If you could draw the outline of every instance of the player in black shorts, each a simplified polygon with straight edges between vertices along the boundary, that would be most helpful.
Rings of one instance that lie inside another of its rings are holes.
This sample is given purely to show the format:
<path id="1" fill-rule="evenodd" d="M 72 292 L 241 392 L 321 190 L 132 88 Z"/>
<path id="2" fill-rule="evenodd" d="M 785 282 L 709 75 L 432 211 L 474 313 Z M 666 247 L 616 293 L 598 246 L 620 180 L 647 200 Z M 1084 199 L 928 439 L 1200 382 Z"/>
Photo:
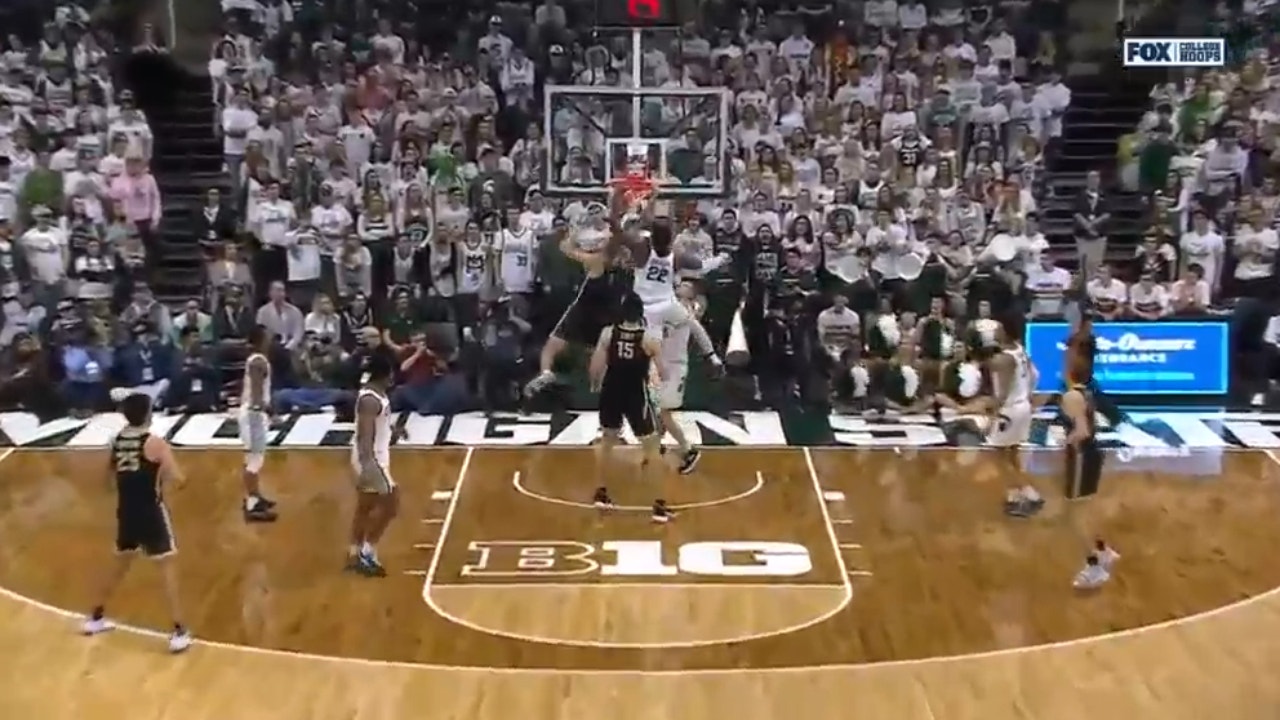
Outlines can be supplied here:
<path id="1" fill-rule="evenodd" d="M 1060 403 L 1060 420 L 1066 431 L 1066 460 L 1064 494 L 1069 499 L 1078 499 L 1096 494 L 1099 488 L 1103 462 L 1103 455 L 1097 441 L 1095 420 L 1097 408 L 1093 392 L 1086 381 L 1072 383 L 1062 395 Z"/>
<path id="2" fill-rule="evenodd" d="M 645 464 L 658 456 L 660 439 L 656 431 L 657 410 L 650 393 L 650 373 L 654 371 L 654 361 L 659 351 L 659 342 L 654 338 L 645 336 L 644 303 L 633 291 L 623 296 L 619 311 L 620 321 L 603 329 L 592 357 L 590 371 L 593 385 L 599 388 L 599 422 L 602 430 L 601 459 L 602 473 L 607 471 L 609 458 L 625 420 L 642 444 Z"/>
<path id="3" fill-rule="evenodd" d="M 621 235 L 620 221 L 621 209 L 618 194 L 613 201 L 614 207 L 606 227 L 589 231 L 598 234 L 604 233 L 607 238 L 598 248 L 586 249 L 578 246 L 575 231 L 567 229 L 559 245 L 561 253 L 583 266 L 586 274 L 577 296 L 566 310 L 542 349 L 539 374 L 525 386 L 525 394 L 531 398 L 556 380 L 553 365 L 558 356 L 569 344 L 593 348 L 603 328 L 615 321 L 622 282 L 616 267 Z M 589 230 L 584 230 L 580 234 L 585 235 Z"/>
<path id="4" fill-rule="evenodd" d="M 140 552 L 160 563 L 173 626 L 168 642 L 170 653 L 181 653 L 190 647 L 193 639 L 181 619 L 177 573 L 172 558 L 178 551 L 163 493 L 165 483 L 182 484 L 183 478 L 169 445 L 163 438 L 149 433 L 152 398 L 139 392 L 125 398 L 120 407 L 128 425 L 112 441 L 110 471 L 113 475 L 117 496 L 116 560 L 102 583 L 98 602 L 81 626 L 84 635 L 95 635 L 114 629 L 115 625 L 105 617 L 105 605 L 130 568 L 134 555 Z"/>

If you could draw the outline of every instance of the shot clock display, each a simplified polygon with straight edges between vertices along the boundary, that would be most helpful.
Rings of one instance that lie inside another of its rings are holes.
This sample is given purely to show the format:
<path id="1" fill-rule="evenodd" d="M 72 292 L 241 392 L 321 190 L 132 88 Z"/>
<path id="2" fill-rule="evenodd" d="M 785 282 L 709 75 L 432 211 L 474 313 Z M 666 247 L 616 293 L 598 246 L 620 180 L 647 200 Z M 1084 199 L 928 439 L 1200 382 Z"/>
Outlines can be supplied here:
<path id="1" fill-rule="evenodd" d="M 597 25 L 607 27 L 624 27 L 635 28 L 673 26 L 678 26 L 677 0 L 597 0 Z"/>

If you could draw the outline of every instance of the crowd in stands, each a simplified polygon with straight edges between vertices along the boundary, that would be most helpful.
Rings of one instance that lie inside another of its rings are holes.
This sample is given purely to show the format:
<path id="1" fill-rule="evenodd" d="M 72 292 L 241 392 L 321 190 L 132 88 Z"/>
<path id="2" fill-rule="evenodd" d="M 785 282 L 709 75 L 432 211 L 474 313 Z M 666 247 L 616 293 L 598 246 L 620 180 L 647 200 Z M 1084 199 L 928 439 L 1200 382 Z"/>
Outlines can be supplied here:
<path id="1" fill-rule="evenodd" d="M 538 181 L 555 158 L 580 157 L 587 175 L 601 174 L 591 133 L 541 128 L 543 84 L 629 85 L 631 44 L 592 32 L 590 15 L 579 3 L 503 4 L 483 10 L 448 3 L 448 33 L 419 5 L 224 0 L 225 29 L 209 63 L 228 178 L 193 212 L 207 259 L 206 293 L 175 309 L 156 303 L 147 286 L 162 198 L 148 170 L 152 135 L 127 92 L 114 89 L 107 63 L 113 43 L 61 12 L 38 42 L 9 41 L 1 87 L 0 256 L 6 299 L 0 346 L 11 351 L 0 404 L 32 407 L 55 398 L 72 413 L 91 413 L 130 389 L 147 391 L 166 410 L 214 410 L 236 400 L 227 389 L 252 326 L 264 325 L 279 339 L 273 359 L 277 412 L 341 408 L 349 403 L 370 354 L 391 353 L 401 370 L 393 407 L 427 414 L 519 407 L 522 384 L 538 372 L 538 351 L 574 295 L 580 275 L 559 250 L 560 233 L 590 220 L 591 204 L 543 195 Z M 671 206 L 682 253 L 732 258 L 716 273 L 687 277 L 679 292 L 696 299 L 714 341 L 723 351 L 740 307 L 759 385 L 742 402 L 858 405 L 871 396 L 898 410 L 928 405 L 935 390 L 962 399 L 977 392 L 978 364 L 997 314 L 1061 317 L 1074 311 L 1082 276 L 1067 269 L 1076 250 L 1050 246 L 1037 218 L 1047 154 L 1053 154 L 1072 95 L 1062 80 L 1062 3 L 870 0 L 846 17 L 843 5 L 790 9 L 714 2 L 681 31 L 646 36 L 640 79 L 645 85 L 732 89 L 727 197 Z M 1186 144 L 1225 118 L 1244 137 L 1273 114 L 1250 95 L 1253 64 L 1240 73 L 1208 74 L 1167 92 L 1142 129 L 1144 159 L 1162 142 L 1207 149 L 1208 187 L 1159 172 L 1156 213 L 1189 217 L 1190 229 L 1151 239 L 1139 252 L 1137 277 L 1080 250 L 1093 307 L 1105 318 L 1203 313 L 1222 292 L 1222 273 L 1234 266 L 1239 288 L 1264 287 L 1222 256 L 1222 215 L 1251 207 L 1214 168 L 1240 153 L 1224 128 L 1221 141 Z M 1089 199 L 1101 178 L 1091 175 L 1076 221 L 1084 239 L 1105 234 L 1105 209 Z M 504 245 L 504 229 L 530 229 L 537 240 L 529 251 Z M 1242 186 L 1272 217 L 1274 185 Z M 1276 235 L 1262 222 L 1256 232 L 1264 245 Z"/>
<path id="2" fill-rule="evenodd" d="M 1130 284 L 1104 276 L 1090 284 L 1090 295 L 1106 299 L 1106 307 L 1137 309 L 1140 298 L 1154 297 L 1161 308 L 1193 307 L 1202 310 L 1225 300 L 1244 303 L 1245 330 L 1240 333 L 1244 361 L 1241 368 L 1253 405 L 1262 405 L 1280 373 L 1280 287 L 1276 283 L 1280 238 L 1280 195 L 1276 170 L 1280 157 L 1280 59 L 1272 39 L 1280 14 L 1271 2 L 1232 9 L 1221 2 L 1207 32 L 1229 39 L 1229 63 L 1222 69 L 1182 71 L 1150 91 L 1151 106 L 1133 133 L 1122 139 L 1120 181 L 1126 189 L 1143 193 L 1149 205 L 1146 233 L 1130 268 L 1116 268 Z"/>

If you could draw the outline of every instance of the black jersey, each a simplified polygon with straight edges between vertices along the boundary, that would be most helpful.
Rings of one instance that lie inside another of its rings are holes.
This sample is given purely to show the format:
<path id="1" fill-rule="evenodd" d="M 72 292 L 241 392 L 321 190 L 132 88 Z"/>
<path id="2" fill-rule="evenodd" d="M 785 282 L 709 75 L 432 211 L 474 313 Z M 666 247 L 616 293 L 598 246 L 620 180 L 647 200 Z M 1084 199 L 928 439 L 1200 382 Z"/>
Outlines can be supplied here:
<path id="1" fill-rule="evenodd" d="M 755 280 L 766 283 L 771 282 L 778 273 L 783 265 L 781 240 L 773 237 L 769 242 L 756 245 L 754 251 L 752 272 Z"/>
<path id="2" fill-rule="evenodd" d="M 643 391 L 648 380 L 651 360 L 644 346 L 645 331 L 643 327 L 627 327 L 620 325 L 614 325 L 607 350 L 608 356 L 608 363 L 602 383 L 601 393 L 624 391 Z"/>
<path id="3" fill-rule="evenodd" d="M 897 150 L 899 162 L 902 167 L 908 167 L 912 168 L 917 167 L 922 157 L 923 149 L 921 142 L 918 138 L 912 140 L 904 138 L 901 141 Z"/>
<path id="4" fill-rule="evenodd" d="M 112 444 L 112 455 L 115 471 L 118 500 L 118 511 L 124 513 L 141 508 L 155 507 L 162 501 L 159 472 L 159 464 L 146 458 L 143 450 L 150 433 L 143 431 L 126 429 L 118 434 Z"/>

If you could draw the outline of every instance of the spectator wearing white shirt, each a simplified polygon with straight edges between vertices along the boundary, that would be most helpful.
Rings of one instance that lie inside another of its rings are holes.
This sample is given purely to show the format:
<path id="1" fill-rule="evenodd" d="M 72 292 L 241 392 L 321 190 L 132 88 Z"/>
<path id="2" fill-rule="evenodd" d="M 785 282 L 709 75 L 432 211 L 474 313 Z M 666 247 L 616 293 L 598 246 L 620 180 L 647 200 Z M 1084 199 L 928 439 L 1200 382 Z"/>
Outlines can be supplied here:
<path id="1" fill-rule="evenodd" d="M 1211 292 L 1208 282 L 1203 279 L 1203 270 L 1199 265 L 1192 263 L 1184 270 L 1180 279 L 1172 283 L 1169 294 L 1172 312 L 1179 315 L 1191 315 L 1196 316 L 1205 314 L 1209 308 L 1211 300 Z"/>
<path id="2" fill-rule="evenodd" d="M 1049 317 L 1060 317 L 1064 314 L 1066 294 L 1073 284 L 1073 279 L 1069 271 L 1056 265 L 1056 260 L 1049 253 L 1042 253 L 1038 265 L 1028 271 L 1025 286 L 1031 297 L 1030 316 L 1042 318 Z"/>
<path id="3" fill-rule="evenodd" d="M 1223 128 L 1216 144 L 1207 154 L 1197 176 L 1197 187 L 1202 191 L 1201 202 L 1211 214 L 1216 215 L 1219 209 L 1233 197 L 1238 182 L 1247 185 L 1249 157 L 1247 152 L 1240 146 L 1237 135 L 1238 123 L 1229 122 Z"/>
<path id="4" fill-rule="evenodd" d="M 393 32 L 390 19 L 384 17 L 378 19 L 378 27 L 377 32 L 371 39 L 371 44 L 375 50 L 381 50 L 387 53 L 393 65 L 403 65 L 405 61 L 406 45 L 404 40 Z M 286 5 L 289 3 L 281 3 Z"/>
<path id="5" fill-rule="evenodd" d="M 221 111 L 220 125 L 223 137 L 223 146 L 224 156 L 233 186 L 238 190 L 241 180 L 241 169 L 247 147 L 247 140 L 249 132 L 258 125 L 258 114 L 250 107 L 248 93 L 239 90 L 232 98 L 231 104 Z"/>
<path id="6" fill-rule="evenodd" d="M 894 0 L 868 0 L 864 5 L 864 21 L 866 25 L 879 29 L 890 29 L 896 27 L 900 20 L 898 3 Z"/>
<path id="7" fill-rule="evenodd" d="M 1137 284 L 1133 285 L 1129 292 L 1129 312 L 1132 317 L 1139 320 L 1157 320 L 1171 314 L 1172 308 L 1167 288 L 1156 282 L 1154 275 L 1150 273 L 1144 273 Z"/>
<path id="8" fill-rule="evenodd" d="M 1126 305 L 1129 301 L 1129 288 L 1121 281 L 1116 279 L 1110 266 L 1101 264 L 1098 269 L 1098 275 L 1087 283 L 1086 292 L 1094 311 L 1104 320 L 1115 320 L 1123 316 L 1126 311 Z"/>
<path id="9" fill-rule="evenodd" d="M 1037 88 L 1037 95 L 1042 96 L 1043 105 L 1048 111 L 1045 126 L 1045 139 L 1052 140 L 1061 137 L 1063 130 L 1062 120 L 1071 103 L 1071 91 L 1062 81 L 1061 74 L 1058 70 L 1051 68 L 1045 82 Z"/>
<path id="10" fill-rule="evenodd" d="M 138 109 L 131 106 L 126 106 L 121 109 L 120 117 L 108 126 L 108 136 L 115 137 L 122 135 L 128 139 L 128 145 L 127 152 L 140 155 L 148 159 L 152 157 L 153 137 L 150 128 Z"/>
<path id="11" fill-rule="evenodd" d="M 70 256 L 67 235 L 52 223 L 52 213 L 48 207 L 38 206 L 31 210 L 35 224 L 20 236 L 18 244 L 22 251 L 32 280 L 32 292 L 39 304 L 51 309 L 64 295 Z"/>
<path id="12" fill-rule="evenodd" d="M 905 31 L 920 31 L 928 25 L 928 12 L 924 3 L 920 0 L 908 0 L 899 4 L 897 9 L 899 26 Z"/>
<path id="13" fill-rule="evenodd" d="M 1211 226 L 1206 210 L 1198 208 L 1193 213 L 1191 230 L 1181 236 L 1180 245 L 1184 265 L 1195 262 L 1204 269 L 1204 277 L 1209 282 L 1212 292 L 1217 293 L 1219 289 L 1225 247 L 1224 238 Z"/>
<path id="14" fill-rule="evenodd" d="M 815 45 L 804 33 L 803 24 L 797 23 L 793 25 L 791 35 L 782 41 L 779 46 L 779 56 L 786 60 L 790 72 L 798 76 L 809 64 Z"/>
<path id="15" fill-rule="evenodd" d="M 983 44 L 991 50 L 992 55 L 997 62 L 1006 61 L 1013 63 L 1017 57 L 1017 46 L 1015 38 L 1009 32 L 1003 19 L 996 19 L 991 26 L 991 31 Z"/>
<path id="16" fill-rule="evenodd" d="M 1274 276 L 1277 252 L 1280 248 L 1280 238 L 1261 208 L 1253 208 L 1249 213 L 1248 224 L 1238 226 L 1235 240 L 1232 244 L 1232 252 L 1238 261 L 1234 271 L 1235 283 L 1234 294 L 1241 297 L 1264 299 L 1276 296 Z"/>
<path id="17" fill-rule="evenodd" d="M 477 41 L 477 50 L 481 52 L 487 52 L 492 61 L 499 64 L 506 61 L 514 44 L 510 37 L 503 33 L 503 22 L 500 16 L 494 15 L 489 18 L 488 25 L 488 32 Z"/>

